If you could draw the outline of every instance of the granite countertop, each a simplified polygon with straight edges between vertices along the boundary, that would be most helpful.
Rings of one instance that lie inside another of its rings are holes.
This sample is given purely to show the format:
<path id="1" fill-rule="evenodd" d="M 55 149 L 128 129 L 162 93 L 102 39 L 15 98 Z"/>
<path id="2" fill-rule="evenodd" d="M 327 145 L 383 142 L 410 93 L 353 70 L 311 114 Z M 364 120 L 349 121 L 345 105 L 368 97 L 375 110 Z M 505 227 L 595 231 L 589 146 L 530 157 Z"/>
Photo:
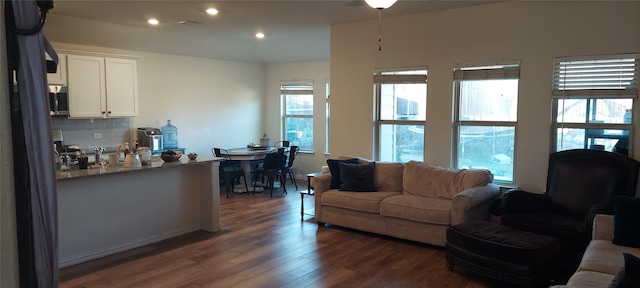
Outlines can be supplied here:
<path id="1" fill-rule="evenodd" d="M 157 169 L 162 169 L 178 167 L 186 165 L 195 165 L 209 163 L 215 161 L 222 161 L 225 159 L 221 157 L 205 156 L 198 156 L 196 160 L 190 160 L 185 154 L 178 161 L 172 162 L 165 162 L 158 156 L 153 156 L 152 159 L 151 165 L 133 168 L 126 168 L 120 163 L 114 166 L 99 166 L 95 168 L 91 168 L 91 166 L 87 169 L 79 169 L 77 165 L 70 170 L 66 171 L 56 171 L 56 177 L 58 181 L 64 181 L 83 178 L 124 173 L 133 173 L 141 171 L 147 171 Z"/>

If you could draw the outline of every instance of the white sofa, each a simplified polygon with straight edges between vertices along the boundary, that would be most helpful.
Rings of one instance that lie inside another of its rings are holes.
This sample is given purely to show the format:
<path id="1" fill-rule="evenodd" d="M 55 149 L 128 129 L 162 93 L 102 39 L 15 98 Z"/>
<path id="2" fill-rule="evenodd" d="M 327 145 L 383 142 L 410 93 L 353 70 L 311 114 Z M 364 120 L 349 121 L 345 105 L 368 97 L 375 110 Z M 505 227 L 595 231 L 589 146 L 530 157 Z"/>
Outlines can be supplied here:
<path id="1" fill-rule="evenodd" d="M 628 253 L 640 257 L 640 248 L 636 248 L 616 245 L 612 243 L 614 236 L 614 215 L 597 214 L 594 220 L 592 238 L 584 254 L 578 269 L 570 278 L 566 285 L 557 285 L 552 287 L 557 288 L 596 288 L 609 287 L 618 271 L 625 265 L 623 253 Z"/>
<path id="2" fill-rule="evenodd" d="M 375 185 L 377 192 L 355 192 L 330 189 L 332 174 L 325 174 L 311 179 L 311 185 L 315 191 L 315 219 L 319 225 L 330 224 L 445 247 L 446 231 L 449 226 L 472 220 L 488 220 L 490 205 L 499 194 L 499 187 L 492 183 L 493 175 L 486 169 L 464 170 L 439 167 L 422 162 L 411 162 L 405 163 L 386 163 L 376 162 L 373 175 Z M 360 159 L 360 164 L 367 164 L 368 160 Z M 346 159 L 351 157 L 342 156 L 337 159 Z"/>

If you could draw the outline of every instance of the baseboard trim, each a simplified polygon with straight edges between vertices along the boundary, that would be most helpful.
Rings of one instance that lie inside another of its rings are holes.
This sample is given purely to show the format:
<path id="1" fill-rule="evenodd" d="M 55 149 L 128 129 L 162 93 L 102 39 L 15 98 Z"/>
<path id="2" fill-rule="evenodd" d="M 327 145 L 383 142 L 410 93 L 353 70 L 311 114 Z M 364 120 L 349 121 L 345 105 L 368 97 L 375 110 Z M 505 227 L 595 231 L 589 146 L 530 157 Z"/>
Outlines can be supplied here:
<path id="1" fill-rule="evenodd" d="M 94 251 L 83 253 L 62 259 L 59 259 L 59 268 L 62 268 L 92 260 L 114 254 L 132 249 L 178 236 L 202 229 L 200 225 L 195 225 L 190 227 L 186 227 L 170 233 L 148 237 L 133 241 L 126 242 L 120 245 L 110 247 Z"/>

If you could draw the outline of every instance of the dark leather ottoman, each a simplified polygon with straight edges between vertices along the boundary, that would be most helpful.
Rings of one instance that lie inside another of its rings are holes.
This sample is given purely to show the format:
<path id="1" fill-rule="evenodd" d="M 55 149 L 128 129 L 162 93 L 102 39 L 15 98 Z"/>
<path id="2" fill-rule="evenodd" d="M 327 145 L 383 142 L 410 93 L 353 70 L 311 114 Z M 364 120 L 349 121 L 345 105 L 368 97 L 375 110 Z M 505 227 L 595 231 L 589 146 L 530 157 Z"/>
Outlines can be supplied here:
<path id="1" fill-rule="evenodd" d="M 560 250 L 560 245 L 557 239 L 500 225 L 492 222 L 480 221 L 471 221 L 449 227 L 447 231 L 445 251 L 448 269 L 452 270 L 457 265 L 469 271 L 498 280 L 525 287 L 548 287 L 552 272 L 558 269 Z"/>

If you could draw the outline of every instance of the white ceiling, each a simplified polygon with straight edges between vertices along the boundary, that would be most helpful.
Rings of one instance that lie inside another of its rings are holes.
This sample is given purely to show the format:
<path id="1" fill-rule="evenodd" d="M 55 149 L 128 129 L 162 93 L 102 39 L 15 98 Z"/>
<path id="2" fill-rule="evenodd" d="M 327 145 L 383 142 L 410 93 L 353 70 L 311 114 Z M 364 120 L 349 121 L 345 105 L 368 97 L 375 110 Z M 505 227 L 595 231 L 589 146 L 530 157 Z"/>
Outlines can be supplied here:
<path id="1" fill-rule="evenodd" d="M 378 19 L 378 12 L 361 0 L 332 0 L 246 1 L 242 0 L 222 1 L 145 0 L 141 1 L 91 0 L 74 1 L 70 0 L 55 0 L 55 6 L 48 14 L 45 32 L 50 41 L 140 51 L 163 53 L 256 63 L 279 63 L 329 60 L 330 48 L 330 25 L 358 21 Z M 466 1 L 448 0 L 401 0 L 382 12 L 382 18 L 395 16 L 492 3 L 497 1 L 479 0 Z M 221 12 L 215 16 L 207 15 L 203 10 L 212 6 Z M 161 23 L 155 27 L 147 24 L 146 19 L 156 17 Z M 263 39 L 254 38 L 256 32 L 262 32 L 267 36 Z M 194 21 L 194 24 L 177 24 L 180 20 Z M 377 25 L 371 29 L 377 33 Z"/>

